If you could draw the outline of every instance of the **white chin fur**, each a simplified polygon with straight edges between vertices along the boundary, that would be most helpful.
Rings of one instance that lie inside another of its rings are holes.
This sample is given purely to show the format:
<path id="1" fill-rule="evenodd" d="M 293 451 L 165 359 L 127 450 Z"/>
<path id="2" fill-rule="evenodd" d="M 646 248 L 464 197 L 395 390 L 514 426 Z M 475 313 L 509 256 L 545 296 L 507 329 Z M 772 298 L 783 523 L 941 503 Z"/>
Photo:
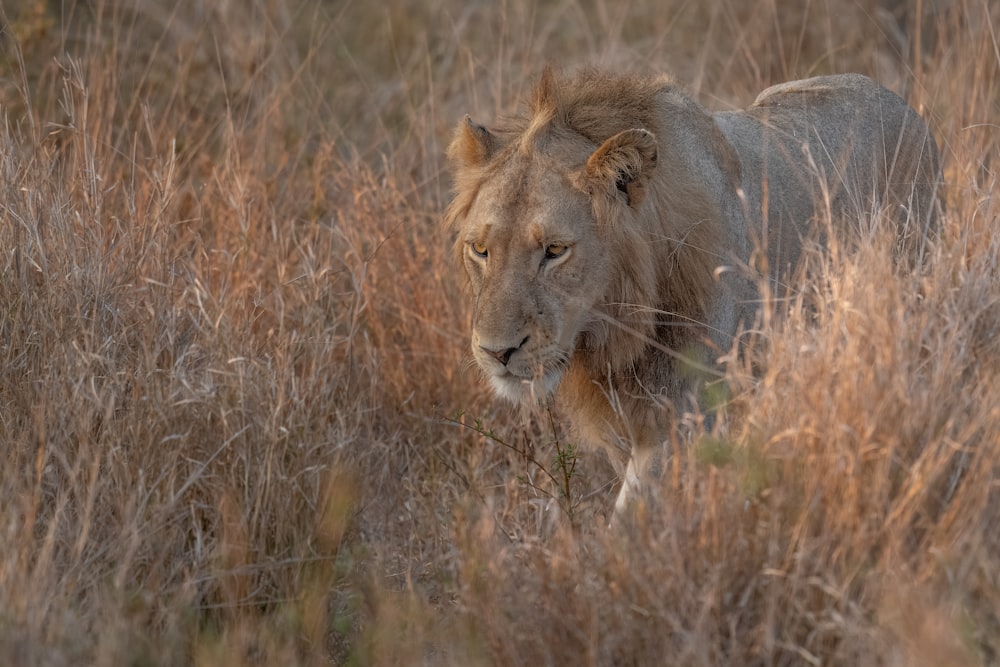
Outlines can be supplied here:
<path id="1" fill-rule="evenodd" d="M 549 371 L 541 378 L 531 380 L 519 378 L 512 375 L 499 376 L 495 375 L 490 376 L 490 383 L 496 395 L 513 403 L 535 403 L 545 398 L 554 392 L 561 378 L 561 371 Z"/>

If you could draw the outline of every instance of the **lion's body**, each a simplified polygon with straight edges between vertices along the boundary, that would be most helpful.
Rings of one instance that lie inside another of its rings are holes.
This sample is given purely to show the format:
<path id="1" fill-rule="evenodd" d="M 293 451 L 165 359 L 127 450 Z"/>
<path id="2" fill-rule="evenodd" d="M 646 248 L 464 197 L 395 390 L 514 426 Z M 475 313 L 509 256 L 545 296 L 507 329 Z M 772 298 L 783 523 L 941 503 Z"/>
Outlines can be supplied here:
<path id="1" fill-rule="evenodd" d="M 900 246 L 918 247 L 932 221 L 938 168 L 936 146 L 919 116 L 895 95 L 860 75 L 823 77 L 771 87 L 748 110 L 710 114 L 666 80 L 614 75 L 588 70 L 570 78 L 545 72 L 528 115 L 493 133 L 468 121 L 460 127 L 449 153 L 456 164 L 456 196 L 447 216 L 460 235 L 456 247 L 469 276 L 475 298 L 472 353 L 498 393 L 513 400 L 536 400 L 552 392 L 582 441 L 606 446 L 625 478 L 619 506 L 647 455 L 664 437 L 678 405 L 691 400 L 696 388 L 690 367 L 709 366 L 730 348 L 739 327 L 750 324 L 758 300 L 757 283 L 746 267 L 765 267 L 775 285 L 793 279 L 804 240 L 823 231 L 817 218 L 858 226 L 882 205 L 898 225 Z M 632 454 L 626 475 L 623 455 Z"/>

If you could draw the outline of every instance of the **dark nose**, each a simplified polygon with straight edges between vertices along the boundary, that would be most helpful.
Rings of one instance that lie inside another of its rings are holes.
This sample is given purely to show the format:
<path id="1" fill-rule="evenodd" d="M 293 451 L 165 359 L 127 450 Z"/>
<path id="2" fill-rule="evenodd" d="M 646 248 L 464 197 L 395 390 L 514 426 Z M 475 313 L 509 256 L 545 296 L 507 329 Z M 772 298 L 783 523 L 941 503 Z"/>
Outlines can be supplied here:
<path id="1" fill-rule="evenodd" d="M 517 346 L 499 350 L 495 350 L 480 346 L 482 350 L 498 361 L 504 366 L 507 366 L 511 356 L 527 342 L 528 338 L 527 335 Z"/>

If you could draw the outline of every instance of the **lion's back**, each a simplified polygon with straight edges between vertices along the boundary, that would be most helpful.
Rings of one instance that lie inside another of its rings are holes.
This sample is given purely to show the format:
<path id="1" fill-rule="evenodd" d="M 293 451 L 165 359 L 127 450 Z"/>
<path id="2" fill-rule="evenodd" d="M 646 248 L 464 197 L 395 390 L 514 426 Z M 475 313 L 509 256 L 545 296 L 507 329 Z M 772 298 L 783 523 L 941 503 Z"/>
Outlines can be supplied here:
<path id="1" fill-rule="evenodd" d="M 934 219 L 936 190 L 940 170 L 936 145 L 923 119 L 902 98 L 861 74 L 841 74 L 784 83 L 765 89 L 747 110 L 716 114 L 717 122 L 737 151 L 743 164 L 743 186 L 748 195 L 751 217 L 767 218 L 772 230 L 777 229 L 779 237 L 768 244 L 774 270 L 797 263 L 799 238 L 811 231 L 808 226 L 829 200 L 834 216 L 844 222 L 862 220 L 877 208 L 886 208 L 897 222 L 900 245 L 912 245 L 915 240 L 924 238 Z"/>

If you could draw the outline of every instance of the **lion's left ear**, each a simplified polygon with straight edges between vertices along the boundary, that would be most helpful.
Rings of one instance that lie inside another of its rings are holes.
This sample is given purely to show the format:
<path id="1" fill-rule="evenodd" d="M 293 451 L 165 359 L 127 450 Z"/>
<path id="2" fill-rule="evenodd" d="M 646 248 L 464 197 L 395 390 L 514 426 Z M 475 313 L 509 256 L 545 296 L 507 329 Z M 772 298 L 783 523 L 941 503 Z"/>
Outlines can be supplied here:
<path id="1" fill-rule="evenodd" d="M 613 193 L 615 188 L 624 196 L 628 205 L 634 207 L 638 205 L 644 193 L 644 181 L 656 166 L 658 151 L 655 135 L 644 129 L 631 129 L 619 133 L 606 140 L 587 160 L 585 171 L 587 178 L 599 187 L 603 186 Z"/>
<path id="2" fill-rule="evenodd" d="M 453 139 L 448 149 L 448 157 L 466 167 L 479 166 L 487 162 L 496 150 L 497 144 L 496 138 L 489 130 L 473 121 L 467 114 L 454 133 Z"/>

